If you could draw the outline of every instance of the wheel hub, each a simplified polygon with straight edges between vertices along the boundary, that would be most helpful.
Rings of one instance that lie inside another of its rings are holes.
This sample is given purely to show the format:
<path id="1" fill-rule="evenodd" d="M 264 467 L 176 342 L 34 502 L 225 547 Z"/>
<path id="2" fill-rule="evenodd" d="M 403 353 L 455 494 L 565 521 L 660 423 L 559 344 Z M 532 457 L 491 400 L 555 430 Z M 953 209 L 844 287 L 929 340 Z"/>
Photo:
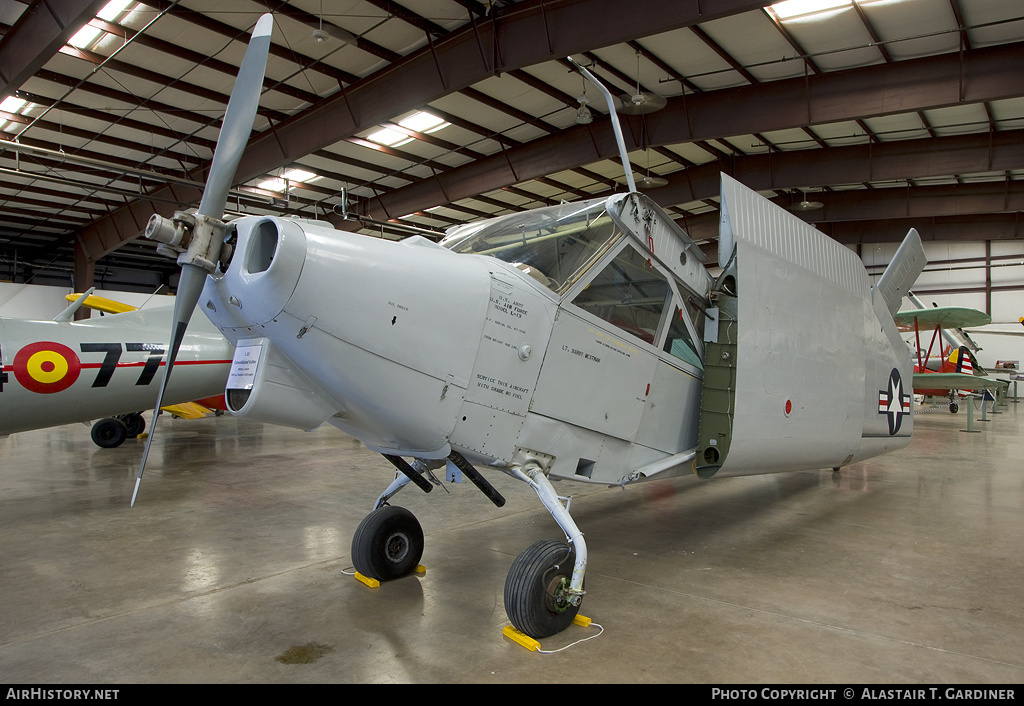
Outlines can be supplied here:
<path id="1" fill-rule="evenodd" d="M 403 532 L 393 532 L 387 539 L 384 545 L 384 551 L 388 561 L 395 563 L 401 562 L 409 552 L 410 544 L 408 536 Z"/>
<path id="2" fill-rule="evenodd" d="M 558 613 L 565 611 L 572 607 L 570 599 L 570 594 L 569 590 L 570 584 L 569 579 L 561 575 L 557 575 L 548 584 L 546 593 L 547 597 L 547 605 L 548 609 Z"/>

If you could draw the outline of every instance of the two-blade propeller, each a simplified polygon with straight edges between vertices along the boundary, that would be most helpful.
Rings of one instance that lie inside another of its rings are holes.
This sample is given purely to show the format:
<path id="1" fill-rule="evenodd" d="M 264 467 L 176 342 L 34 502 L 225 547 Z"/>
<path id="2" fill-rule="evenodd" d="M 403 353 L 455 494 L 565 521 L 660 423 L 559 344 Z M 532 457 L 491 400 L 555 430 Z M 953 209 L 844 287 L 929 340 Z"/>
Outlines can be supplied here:
<path id="1" fill-rule="evenodd" d="M 145 236 L 164 243 L 179 254 L 178 261 L 182 268 L 177 291 L 164 376 L 159 390 L 155 409 L 159 411 L 188 323 L 201 295 L 207 275 L 215 271 L 227 229 L 222 219 L 229 191 L 251 132 L 261 93 L 273 26 L 273 17 L 266 13 L 256 23 L 227 106 L 209 174 L 198 211 L 194 214 L 177 213 L 170 221 L 155 214 L 147 225 Z M 131 501 L 132 507 L 136 499 L 156 427 L 156 418 L 145 446 Z"/>

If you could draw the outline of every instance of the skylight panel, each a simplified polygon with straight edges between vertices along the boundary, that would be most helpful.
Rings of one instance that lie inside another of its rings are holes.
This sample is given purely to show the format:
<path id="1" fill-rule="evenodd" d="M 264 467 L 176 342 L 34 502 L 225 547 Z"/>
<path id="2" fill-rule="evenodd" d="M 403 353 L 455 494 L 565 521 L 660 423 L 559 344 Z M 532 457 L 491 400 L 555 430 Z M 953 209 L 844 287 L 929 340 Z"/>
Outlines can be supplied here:
<path id="1" fill-rule="evenodd" d="M 392 147 L 400 146 L 411 142 L 414 138 L 410 137 L 403 133 L 391 128 L 382 128 L 367 136 L 367 139 L 382 145 Z"/>
<path id="2" fill-rule="evenodd" d="M 9 96 L 0 102 L 0 111 L 8 113 L 17 113 L 23 109 L 27 109 L 28 103 L 25 99 L 22 99 L 15 96 Z M 0 119 L 0 130 L 6 126 L 13 128 L 17 123 L 7 123 L 11 122 L 5 119 Z"/>
<path id="3" fill-rule="evenodd" d="M 398 124 L 411 130 L 422 133 L 429 134 L 437 131 L 449 125 L 446 121 L 429 113 L 420 111 L 398 122 Z"/>
<path id="4" fill-rule="evenodd" d="M 418 111 L 399 121 L 398 125 L 419 133 L 430 134 L 451 125 L 442 119 L 427 112 Z M 366 139 L 385 146 L 396 147 L 412 142 L 414 138 L 401 131 L 390 128 L 381 128 L 368 135 Z"/>
<path id="5" fill-rule="evenodd" d="M 854 2 L 862 7 L 900 2 L 905 0 L 784 0 L 770 6 L 780 21 L 813 20 L 825 19 L 853 6 Z"/>
<path id="6" fill-rule="evenodd" d="M 284 192 L 286 188 L 290 191 L 295 183 L 303 183 L 311 181 L 318 178 L 316 174 L 308 171 L 295 168 L 287 171 L 279 177 L 272 178 L 259 183 L 258 188 L 270 191 L 279 192 Z"/>
<path id="7" fill-rule="evenodd" d="M 92 49 L 109 34 L 87 23 L 68 41 L 68 45 L 84 50 Z M 109 22 L 115 22 L 125 17 L 137 3 L 132 0 L 111 0 L 97 13 L 96 18 Z"/>

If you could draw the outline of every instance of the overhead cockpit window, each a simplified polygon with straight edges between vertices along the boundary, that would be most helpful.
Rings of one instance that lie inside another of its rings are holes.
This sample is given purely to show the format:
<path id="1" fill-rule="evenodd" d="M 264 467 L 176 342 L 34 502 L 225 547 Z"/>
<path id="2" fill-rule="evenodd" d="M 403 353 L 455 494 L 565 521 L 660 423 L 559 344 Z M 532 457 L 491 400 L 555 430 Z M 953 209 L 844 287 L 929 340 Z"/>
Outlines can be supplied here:
<path id="1" fill-rule="evenodd" d="M 562 293 L 585 272 L 588 268 L 621 234 L 605 211 L 606 198 L 542 208 L 465 226 L 452 231 L 440 244 L 456 252 L 489 255 L 512 264 L 556 293 Z"/>
<path id="2" fill-rule="evenodd" d="M 628 244 L 573 300 L 573 304 L 652 345 L 656 342 L 660 322 L 671 292 L 666 276 L 652 265 L 647 257 Z"/>

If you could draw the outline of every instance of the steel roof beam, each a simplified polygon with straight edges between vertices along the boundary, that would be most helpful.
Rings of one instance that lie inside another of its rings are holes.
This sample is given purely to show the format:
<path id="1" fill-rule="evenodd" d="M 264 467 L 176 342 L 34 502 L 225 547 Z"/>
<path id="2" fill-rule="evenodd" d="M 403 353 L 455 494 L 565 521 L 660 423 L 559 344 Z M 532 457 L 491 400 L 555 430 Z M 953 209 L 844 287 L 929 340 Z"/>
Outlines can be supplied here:
<path id="1" fill-rule="evenodd" d="M 103 8 L 107 0 L 37 0 L 25 9 L 15 24 L 0 42 L 0 100 L 12 95 L 28 79 L 47 62 L 86 24 Z"/>
<path id="2" fill-rule="evenodd" d="M 392 67 L 374 74 L 321 101 L 317 106 L 278 124 L 252 139 L 238 168 L 235 183 L 242 183 L 351 136 L 360 131 L 488 77 L 545 61 L 759 8 L 764 4 L 756 0 L 681 0 L 667 4 L 659 0 L 635 0 L 629 4 L 616 0 L 527 0 L 472 23 L 395 62 Z M 153 204 L 142 199 L 83 229 L 81 252 L 95 260 L 138 234 L 153 210 Z"/>
<path id="3" fill-rule="evenodd" d="M 1005 222 L 1004 216 L 1012 220 L 1019 219 L 1024 210 L 1024 181 L 996 181 L 988 182 L 926 186 L 904 186 L 872 189 L 867 199 L 865 190 L 837 191 L 814 194 L 814 200 L 824 204 L 820 210 L 806 212 L 800 217 L 824 232 L 842 234 L 845 242 L 851 242 L 852 232 L 864 231 L 863 243 L 887 240 L 879 234 L 895 232 L 890 224 L 875 228 L 871 223 L 909 223 L 893 239 L 900 240 L 909 228 L 919 224 L 923 227 L 936 223 L 963 222 L 966 218 L 980 223 L 998 216 L 998 222 Z M 714 211 L 676 220 L 692 239 L 699 241 L 712 240 L 718 237 L 719 213 Z M 771 200 L 780 207 L 787 208 L 799 198 L 776 197 Z M 953 240 L 986 238 L 965 234 L 959 237 L 935 238 Z"/>
<path id="4" fill-rule="evenodd" d="M 819 229 L 835 240 L 846 245 L 875 242 L 901 242 L 911 227 L 915 228 L 923 240 L 946 242 L 1017 240 L 1024 238 L 1024 224 L 1018 212 L 937 217 L 930 219 L 894 219 L 863 222 L 847 222 L 824 224 Z"/>
<path id="5" fill-rule="evenodd" d="M 1024 50 L 1024 42 L 898 62 L 673 98 L 663 110 L 644 116 L 647 146 L 667 145 L 857 119 L 1017 96 L 1024 92 L 1024 72 L 1018 71 L 1016 61 Z M 366 216 L 382 219 L 387 213 L 404 214 L 467 197 L 474 194 L 618 156 L 609 120 L 565 130 L 450 171 L 431 179 L 392 191 L 368 202 Z M 627 149 L 638 149 L 641 120 L 636 117 L 623 121 Z M 894 143 L 874 143 L 865 149 L 884 150 Z M 800 151 L 803 159 L 814 159 L 815 150 Z M 784 159 L 787 153 L 774 152 L 764 159 Z M 806 186 L 815 182 L 795 182 L 786 186 Z M 1023 161 L 1007 168 L 1019 168 Z M 855 179 L 837 179 L 846 183 Z"/>
<path id="6" fill-rule="evenodd" d="M 722 162 L 713 162 L 665 176 L 669 182 L 666 186 L 650 191 L 648 195 L 664 207 L 719 196 L 719 173 L 726 172 L 753 190 L 762 190 L 945 177 L 951 174 L 976 174 L 1017 169 L 1024 165 L 1024 129 L 992 133 L 972 134 L 872 144 L 754 155 Z"/>

